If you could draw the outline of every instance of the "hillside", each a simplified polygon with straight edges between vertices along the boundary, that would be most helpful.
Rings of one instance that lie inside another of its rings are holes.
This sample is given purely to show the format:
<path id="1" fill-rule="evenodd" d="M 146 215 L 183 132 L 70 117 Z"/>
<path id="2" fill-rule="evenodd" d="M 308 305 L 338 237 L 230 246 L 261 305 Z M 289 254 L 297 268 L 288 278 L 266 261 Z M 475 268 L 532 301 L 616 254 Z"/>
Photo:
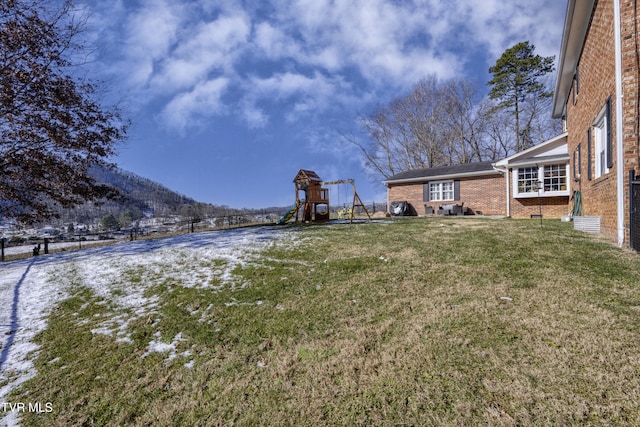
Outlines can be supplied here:
<path id="1" fill-rule="evenodd" d="M 124 209 L 139 209 L 144 213 L 152 215 L 173 214 L 178 212 L 185 207 L 198 205 L 199 203 L 193 199 L 178 193 L 156 182 L 122 169 L 116 169 L 112 170 L 101 168 L 92 172 L 92 175 L 101 183 L 110 185 L 118 189 L 123 194 L 123 199 L 118 205 Z"/>
<path id="2" fill-rule="evenodd" d="M 119 190 L 122 197 L 115 201 L 104 200 L 97 203 L 89 203 L 70 209 L 58 208 L 59 219 L 47 223 L 51 225 L 59 226 L 71 223 L 80 224 L 96 224 L 106 216 L 112 215 L 117 219 L 126 218 L 127 222 L 134 222 L 143 218 L 208 218 L 223 215 L 236 214 L 237 210 L 228 207 L 202 203 L 184 195 L 176 192 L 156 182 L 119 168 L 111 170 L 103 168 L 96 168 L 90 172 L 99 183 L 111 185 Z M 124 227 L 130 224 L 120 224 Z"/>

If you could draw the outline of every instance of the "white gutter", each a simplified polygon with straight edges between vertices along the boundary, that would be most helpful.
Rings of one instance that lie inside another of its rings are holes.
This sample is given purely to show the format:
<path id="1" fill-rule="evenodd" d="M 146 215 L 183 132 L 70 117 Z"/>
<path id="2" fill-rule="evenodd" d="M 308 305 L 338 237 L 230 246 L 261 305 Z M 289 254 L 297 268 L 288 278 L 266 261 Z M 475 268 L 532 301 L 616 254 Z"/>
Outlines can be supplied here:
<path id="1" fill-rule="evenodd" d="M 532 159 L 515 162 L 509 164 L 509 167 L 538 166 L 543 165 L 557 164 L 561 162 L 569 162 L 571 157 L 567 154 L 563 154 L 555 157 L 539 160 L 535 158 Z"/>
<path id="2" fill-rule="evenodd" d="M 590 19 L 596 0 L 568 0 L 567 10 L 559 59 L 559 63 L 557 66 L 557 77 L 552 104 L 552 117 L 559 118 L 565 115 L 566 111 L 566 105 L 575 73 L 576 66 L 580 57 L 590 21 Z"/>
<path id="3" fill-rule="evenodd" d="M 623 123 L 622 100 L 623 95 L 622 88 L 622 61 L 621 38 L 621 23 L 620 0 L 614 0 L 614 22 L 615 52 L 615 63 L 616 109 L 616 162 L 617 204 L 617 228 L 618 246 L 622 247 L 625 235 L 624 214 L 624 163 L 623 130 Z"/>
<path id="4" fill-rule="evenodd" d="M 505 173 L 506 193 L 506 215 L 509 219 L 511 217 L 510 212 L 510 187 L 509 170 L 506 166 L 505 169 Z"/>
<path id="5" fill-rule="evenodd" d="M 495 171 L 501 172 L 505 176 L 506 190 L 506 216 L 510 218 L 510 195 L 509 174 L 509 165 L 501 165 L 501 167 L 496 166 L 497 163 L 492 164 Z"/>
<path id="6" fill-rule="evenodd" d="M 387 187 L 386 196 L 387 194 L 387 205 L 386 203 L 387 209 L 386 213 L 390 213 L 390 197 L 388 187 L 388 185 L 386 185 Z"/>

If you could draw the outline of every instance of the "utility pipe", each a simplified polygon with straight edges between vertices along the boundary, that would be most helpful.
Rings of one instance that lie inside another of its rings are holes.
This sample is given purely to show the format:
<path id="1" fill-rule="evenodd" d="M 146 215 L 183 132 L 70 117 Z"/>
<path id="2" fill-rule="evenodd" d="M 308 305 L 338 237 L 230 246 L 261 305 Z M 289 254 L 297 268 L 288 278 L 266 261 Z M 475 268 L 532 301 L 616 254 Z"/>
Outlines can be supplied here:
<path id="1" fill-rule="evenodd" d="M 509 167 L 510 166 L 506 165 L 502 167 L 497 167 L 495 163 L 493 163 L 492 166 L 494 170 L 500 173 L 504 174 L 505 178 L 506 186 L 506 216 L 510 218 L 510 202 L 509 171 Z"/>
<path id="2" fill-rule="evenodd" d="M 620 0 L 614 0 L 614 22 L 615 52 L 615 69 L 616 73 L 615 77 L 616 95 L 616 163 L 617 205 L 617 228 L 618 246 L 623 247 L 625 235 L 624 214 L 624 193 L 625 189 L 624 182 L 624 158 L 623 135 L 623 121 L 622 100 L 623 96 L 622 87 L 622 58 L 621 35 L 621 21 Z"/>
<path id="3" fill-rule="evenodd" d="M 511 203 L 510 197 L 511 199 L 510 192 L 510 179 L 509 175 L 510 175 L 508 166 L 505 166 L 505 170 L 504 171 L 505 175 L 506 187 L 506 213 L 508 218 L 512 217 L 511 216 L 511 211 L 510 207 Z"/>

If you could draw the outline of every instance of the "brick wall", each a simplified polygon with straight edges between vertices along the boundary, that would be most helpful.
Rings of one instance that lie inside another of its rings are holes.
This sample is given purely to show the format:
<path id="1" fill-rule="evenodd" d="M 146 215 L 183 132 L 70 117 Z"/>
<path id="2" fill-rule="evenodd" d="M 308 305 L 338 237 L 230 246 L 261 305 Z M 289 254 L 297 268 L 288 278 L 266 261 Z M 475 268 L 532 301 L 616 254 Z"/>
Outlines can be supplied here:
<path id="1" fill-rule="evenodd" d="M 529 218 L 533 215 L 539 215 L 542 210 L 543 218 L 559 218 L 569 214 L 571 208 L 569 204 L 569 196 L 563 197 L 548 197 L 532 198 L 512 199 L 511 204 L 511 218 Z"/>
<path id="2" fill-rule="evenodd" d="M 388 209 L 390 209 L 390 204 L 395 201 L 406 201 L 411 204 L 417 215 L 423 215 L 425 214 L 423 198 L 423 188 L 422 183 L 413 183 L 411 184 L 389 185 L 388 190 Z"/>
<path id="3" fill-rule="evenodd" d="M 567 103 L 568 148 L 571 158 L 571 168 L 575 167 L 573 153 L 581 146 L 580 179 L 573 187 L 582 191 L 583 207 L 584 215 L 600 216 L 601 220 L 601 232 L 608 237 L 615 240 L 617 235 L 616 163 L 615 49 L 613 0 L 600 0 L 596 4 L 579 63 L 579 92 L 574 81 L 574 93 L 570 94 Z M 629 201 L 628 196 L 628 170 L 638 167 L 638 72 L 635 48 L 636 36 L 634 29 L 634 1 L 621 1 L 622 17 L 623 81 L 623 126 L 624 160 L 625 226 L 628 240 Z M 591 142 L 592 154 L 590 159 L 587 155 L 587 134 L 610 95 L 612 99 L 612 123 L 608 123 L 613 133 L 613 166 L 608 173 L 595 179 L 595 150 L 593 137 Z M 589 161 L 594 172 L 591 181 L 587 177 L 587 170 Z"/>
<path id="4" fill-rule="evenodd" d="M 505 190 L 505 182 L 503 176 L 497 175 L 488 177 L 463 179 L 460 180 L 460 201 L 475 213 L 486 215 L 506 215 Z"/>
<path id="5" fill-rule="evenodd" d="M 505 184 L 502 175 L 497 174 L 493 176 L 458 179 L 460 182 L 460 199 L 452 201 L 434 201 L 424 202 L 423 188 L 424 182 L 398 185 L 391 184 L 388 188 L 388 199 L 390 203 L 394 201 L 407 201 L 412 205 L 418 215 L 425 215 L 425 205 L 433 208 L 436 214 L 440 204 L 455 203 L 464 203 L 473 213 L 487 215 L 506 215 L 505 196 Z"/>
<path id="6" fill-rule="evenodd" d="M 440 206 L 447 203 L 464 203 L 474 214 L 483 215 L 506 215 L 506 189 L 505 178 L 501 175 L 497 175 L 488 177 L 460 179 L 460 199 L 452 201 L 435 201 L 423 202 L 423 182 L 388 186 L 388 192 L 389 202 L 398 201 L 408 201 L 418 215 L 425 215 L 425 206 L 432 207 L 435 214 Z M 539 202 L 537 197 L 531 198 L 516 199 L 512 197 L 510 201 L 511 217 L 516 218 L 529 218 L 540 213 L 540 205 L 542 209 L 543 218 L 559 218 L 564 215 L 568 215 L 572 207 L 569 201 L 569 196 L 563 197 L 541 197 Z"/>

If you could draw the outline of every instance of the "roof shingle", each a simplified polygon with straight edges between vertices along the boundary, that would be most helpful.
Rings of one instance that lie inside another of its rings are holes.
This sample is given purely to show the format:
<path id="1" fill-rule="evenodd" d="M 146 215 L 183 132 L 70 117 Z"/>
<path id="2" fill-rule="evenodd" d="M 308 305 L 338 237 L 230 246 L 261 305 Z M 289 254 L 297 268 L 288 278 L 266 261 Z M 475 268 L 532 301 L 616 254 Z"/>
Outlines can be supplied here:
<path id="1" fill-rule="evenodd" d="M 492 161 L 485 161 L 483 162 L 479 162 L 447 166 L 409 170 L 396 174 L 383 182 L 389 183 L 396 182 L 394 181 L 417 180 L 423 178 L 427 179 L 436 176 L 440 177 L 449 175 L 456 176 L 467 174 L 473 175 L 478 173 L 495 171 L 497 175 L 499 172 L 494 170 Z"/>

